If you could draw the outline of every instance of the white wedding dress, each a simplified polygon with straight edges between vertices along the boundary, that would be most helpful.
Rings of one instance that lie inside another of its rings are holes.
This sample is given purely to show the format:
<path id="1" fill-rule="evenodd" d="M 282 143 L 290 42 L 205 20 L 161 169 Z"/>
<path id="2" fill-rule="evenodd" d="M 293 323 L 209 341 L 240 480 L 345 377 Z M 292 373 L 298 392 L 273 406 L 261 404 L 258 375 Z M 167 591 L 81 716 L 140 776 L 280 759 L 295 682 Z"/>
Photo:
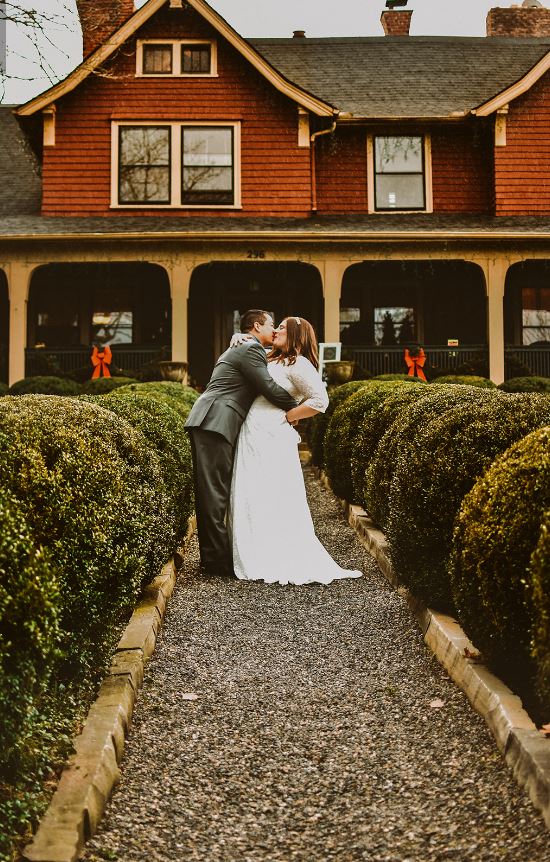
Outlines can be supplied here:
<path id="1" fill-rule="evenodd" d="M 299 433 L 286 421 L 285 412 L 272 404 L 262 395 L 254 401 L 240 432 L 235 455 L 228 525 L 232 536 L 234 572 L 240 580 L 262 580 L 267 583 L 290 584 L 330 583 L 336 579 L 361 577 L 362 572 L 340 568 L 316 537 L 306 495 L 298 451 Z M 295 364 L 289 365 L 283 362 L 269 362 L 268 368 L 272 378 L 301 402 L 323 413 L 328 405 L 326 388 L 314 366 L 304 357 L 298 356 Z"/>

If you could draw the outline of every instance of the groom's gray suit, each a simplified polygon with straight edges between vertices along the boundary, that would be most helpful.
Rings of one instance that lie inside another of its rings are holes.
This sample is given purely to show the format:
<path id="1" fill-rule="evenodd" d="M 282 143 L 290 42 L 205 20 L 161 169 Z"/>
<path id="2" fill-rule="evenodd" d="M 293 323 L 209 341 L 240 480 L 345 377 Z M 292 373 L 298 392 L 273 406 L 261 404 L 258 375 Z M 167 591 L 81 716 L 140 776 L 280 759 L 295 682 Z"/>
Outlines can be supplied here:
<path id="1" fill-rule="evenodd" d="M 298 405 L 294 398 L 273 380 L 268 372 L 266 354 L 260 342 L 255 338 L 227 351 L 218 359 L 206 389 L 195 403 L 190 413 L 185 426 L 190 436 L 193 461 L 197 526 L 202 567 L 206 574 L 231 574 L 233 570 L 231 545 L 225 522 L 229 502 L 235 446 L 240 429 L 255 398 L 261 394 L 275 405 L 287 411 Z"/>

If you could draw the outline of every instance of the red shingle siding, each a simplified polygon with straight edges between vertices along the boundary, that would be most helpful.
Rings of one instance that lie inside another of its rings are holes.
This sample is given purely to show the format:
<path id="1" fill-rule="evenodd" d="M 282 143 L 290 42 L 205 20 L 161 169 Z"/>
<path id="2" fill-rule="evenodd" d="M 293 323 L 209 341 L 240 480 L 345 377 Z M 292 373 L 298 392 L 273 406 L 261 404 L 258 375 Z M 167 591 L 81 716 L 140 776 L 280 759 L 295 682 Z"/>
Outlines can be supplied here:
<path id="1" fill-rule="evenodd" d="M 527 93 L 510 103 L 506 126 L 507 143 L 505 147 L 495 147 L 495 195 L 497 215 L 550 215 L 550 77 L 547 73 Z"/>
<path id="2" fill-rule="evenodd" d="M 478 120 L 476 126 L 461 127 L 457 125 L 444 129 L 433 129 L 431 133 L 432 163 L 433 208 L 437 212 L 488 213 L 492 210 L 492 138 L 489 130 Z"/>
<path id="3" fill-rule="evenodd" d="M 340 128 L 332 135 L 323 136 L 318 138 L 315 145 L 316 149 L 317 204 L 319 212 L 346 213 L 364 213 L 368 212 L 367 189 L 367 165 L 366 134 L 365 130 L 356 128 L 344 129 Z"/>
<path id="4" fill-rule="evenodd" d="M 135 208 L 140 214 L 183 215 L 215 214 L 221 216 L 256 215 L 307 216 L 311 208 L 310 149 L 298 147 L 297 106 L 262 78 L 239 53 L 220 37 L 192 10 L 169 10 L 166 6 L 138 32 L 137 37 L 216 38 L 218 45 L 218 78 L 135 78 L 135 40 L 125 45 L 109 63 L 106 77 L 96 73 L 58 103 L 56 119 L 56 146 L 44 150 L 43 179 L 43 215 L 127 215 L 134 209 L 110 210 L 111 121 L 117 119 L 191 121 L 241 121 L 242 210 Z"/>

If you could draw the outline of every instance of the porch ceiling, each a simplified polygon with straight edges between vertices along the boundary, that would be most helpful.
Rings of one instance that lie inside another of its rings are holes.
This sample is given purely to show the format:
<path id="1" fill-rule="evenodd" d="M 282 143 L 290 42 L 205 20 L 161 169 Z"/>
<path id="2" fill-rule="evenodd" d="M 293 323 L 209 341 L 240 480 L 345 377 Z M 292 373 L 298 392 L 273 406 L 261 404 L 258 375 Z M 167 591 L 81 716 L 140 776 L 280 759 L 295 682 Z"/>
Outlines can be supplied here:
<path id="1" fill-rule="evenodd" d="M 161 240 L 282 240 L 353 240 L 443 240 L 447 241 L 484 240 L 550 240 L 550 217 L 496 217 L 429 214 L 344 216 L 319 216 L 307 219 L 251 218 L 220 219 L 216 217 L 155 217 L 129 216 L 84 218 L 44 217 L 33 215 L 4 217 L 0 223 L 0 240 L 13 241 L 42 242 L 46 240 L 94 239 Z"/>

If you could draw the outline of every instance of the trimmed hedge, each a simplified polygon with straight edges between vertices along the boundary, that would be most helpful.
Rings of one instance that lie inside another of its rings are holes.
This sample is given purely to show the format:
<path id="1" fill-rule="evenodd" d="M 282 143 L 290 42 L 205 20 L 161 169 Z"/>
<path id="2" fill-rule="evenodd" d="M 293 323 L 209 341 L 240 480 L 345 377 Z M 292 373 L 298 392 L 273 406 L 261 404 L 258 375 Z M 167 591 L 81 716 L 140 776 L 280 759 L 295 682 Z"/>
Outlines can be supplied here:
<path id="1" fill-rule="evenodd" d="M 454 532 L 454 547 L 450 569 L 454 596 L 459 618 L 487 660 L 508 679 L 518 680 L 520 685 L 534 676 L 537 667 L 540 694 L 547 710 L 550 706 L 547 672 L 550 660 L 550 634 L 548 626 L 550 603 L 548 556 L 548 521 L 550 505 L 550 427 L 533 432 L 506 451 L 477 482 L 463 501 Z M 507 396 L 511 398 L 544 398 L 544 396 Z"/>
<path id="2" fill-rule="evenodd" d="M 408 374 L 404 374 L 396 373 L 392 374 L 388 373 L 388 374 L 377 375 L 377 376 L 372 378 L 373 381 L 398 381 L 408 383 L 419 383 L 424 384 L 427 382 L 421 378 L 414 376 L 409 376 Z"/>
<path id="3" fill-rule="evenodd" d="M 402 381 L 373 381 L 338 405 L 331 417 L 324 441 L 324 463 L 333 490 L 336 495 L 352 502 L 356 502 L 352 477 L 352 458 L 363 423 L 369 423 L 371 416 L 377 412 L 386 399 L 394 392 L 403 388 Z"/>
<path id="4" fill-rule="evenodd" d="M 98 395 L 105 394 L 125 386 L 138 382 L 134 378 L 124 377 L 112 377 L 102 377 L 86 380 L 82 385 L 80 391 L 86 394 Z"/>
<path id="5" fill-rule="evenodd" d="M 117 392 L 123 394 L 130 393 L 135 395 L 146 396 L 162 401 L 180 414 L 182 418 L 186 419 L 194 403 L 200 395 L 194 388 L 175 382 L 166 381 L 160 382 L 152 381 L 154 382 L 134 383 L 120 388 Z"/>
<path id="6" fill-rule="evenodd" d="M 74 381 L 64 378 L 52 376 L 38 376 L 34 377 L 28 377 L 18 381 L 9 388 L 9 395 L 46 394 L 65 396 L 73 396 L 78 394 L 82 391 L 80 385 Z"/>
<path id="7" fill-rule="evenodd" d="M 3 768 L 9 775 L 16 770 L 19 762 L 17 742 L 26 736 L 32 723 L 34 703 L 47 687 L 53 665 L 58 656 L 59 630 L 59 589 L 57 577 L 46 551 L 36 545 L 22 505 L 6 487 L 0 487 L 0 725 L 2 732 Z"/>
<path id="8" fill-rule="evenodd" d="M 545 706 L 547 713 L 550 708 L 550 507 L 544 511 L 538 542 L 530 561 L 528 581 L 532 586 L 533 616 L 531 651 L 537 670 L 537 687 L 540 700 Z M 549 454 L 548 440 L 545 455 Z M 549 476 L 546 484 L 550 484 Z"/>
<path id="9" fill-rule="evenodd" d="M 433 388 L 433 394 L 423 399 L 409 409 L 406 422 L 396 435 L 397 454 L 390 488 L 389 515 L 386 534 L 391 547 L 392 562 L 400 579 L 427 603 L 445 610 L 454 609 L 448 572 L 448 559 L 451 549 L 453 525 L 463 498 L 499 454 L 530 432 L 550 422 L 550 398 L 543 395 L 507 395 L 497 391 L 454 386 L 442 387 Z"/>
<path id="10" fill-rule="evenodd" d="M 505 392 L 511 393 L 518 392 L 550 392 L 550 378 L 534 376 L 518 377 L 512 378 L 499 385 L 498 388 Z"/>
<path id="11" fill-rule="evenodd" d="M 497 386 L 489 379 L 484 377 L 472 375 L 443 375 L 436 378 L 433 382 L 434 385 L 442 385 L 446 384 L 455 385 L 463 385 L 474 386 L 482 388 L 494 389 Z"/>
<path id="12" fill-rule="evenodd" d="M 370 381 L 364 380 L 349 382 L 333 388 L 329 390 L 330 401 L 326 412 L 317 414 L 311 421 L 309 441 L 312 459 L 312 463 L 317 466 L 322 467 L 324 463 L 324 456 L 323 452 L 325 435 L 332 415 L 337 407 L 341 403 L 353 394 L 366 386 L 370 385 Z"/>
<path id="13" fill-rule="evenodd" d="M 175 551 L 179 542 L 185 535 L 189 518 L 194 509 L 192 464 L 190 444 L 188 435 L 185 431 L 184 420 L 180 412 L 171 406 L 175 402 L 172 398 L 169 405 L 156 398 L 148 397 L 132 392 L 119 390 L 100 400 L 101 405 L 129 423 L 135 429 L 140 431 L 159 457 L 168 499 L 164 504 L 166 515 L 171 513 L 171 520 L 174 524 L 174 531 L 165 549 L 168 553 Z"/>
<path id="14" fill-rule="evenodd" d="M 365 509 L 376 523 L 381 524 L 385 517 L 385 506 L 389 493 L 389 486 L 384 490 L 370 480 L 372 463 L 381 440 L 388 429 L 412 404 L 432 392 L 430 387 L 404 387 L 399 388 L 385 399 L 376 412 L 370 414 L 368 422 L 363 423 L 353 452 L 351 466 L 354 497 Z"/>

